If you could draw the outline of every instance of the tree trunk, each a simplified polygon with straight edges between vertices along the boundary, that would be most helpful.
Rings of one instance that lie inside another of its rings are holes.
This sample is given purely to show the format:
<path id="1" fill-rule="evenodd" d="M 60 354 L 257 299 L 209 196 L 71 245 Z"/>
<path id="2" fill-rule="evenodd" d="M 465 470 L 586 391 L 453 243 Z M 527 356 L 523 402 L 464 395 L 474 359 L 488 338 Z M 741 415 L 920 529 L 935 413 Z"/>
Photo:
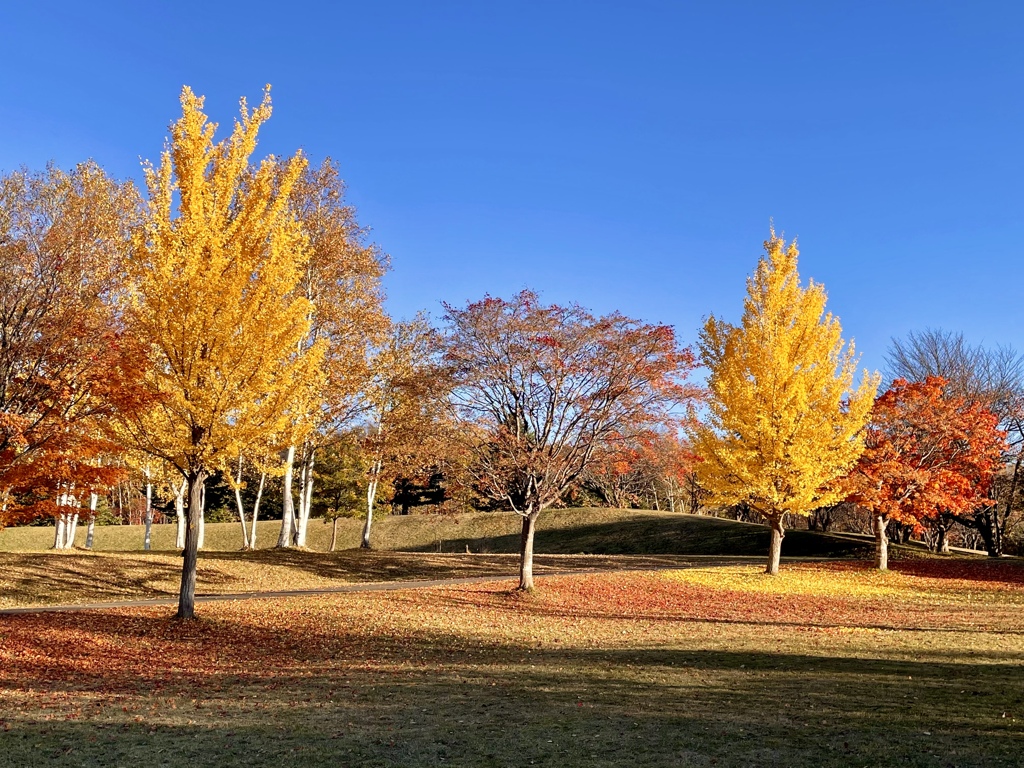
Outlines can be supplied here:
<path id="1" fill-rule="evenodd" d="M 371 478 L 368 485 L 367 496 L 367 513 L 362 536 L 361 548 L 370 549 L 370 537 L 372 522 L 375 498 L 378 482 L 378 475 L 382 464 L 379 460 L 375 462 L 371 472 Z"/>
<path id="2" fill-rule="evenodd" d="M 65 533 L 65 516 L 63 511 L 63 505 L 58 499 L 58 506 L 61 510 L 55 519 L 55 537 L 53 547 L 53 549 L 58 550 L 63 549 Z"/>
<path id="3" fill-rule="evenodd" d="M 258 490 L 254 504 L 253 513 L 250 530 L 249 548 L 254 551 L 257 547 L 257 524 L 258 516 L 262 495 L 264 489 L 266 477 L 266 472 L 261 472 L 260 484 Z"/>
<path id="4" fill-rule="evenodd" d="M 183 549 L 185 545 L 186 524 L 185 513 L 185 495 L 187 488 L 187 480 L 183 478 L 180 487 L 176 489 L 175 502 L 176 519 L 177 523 L 176 548 Z"/>
<path id="5" fill-rule="evenodd" d="M 782 541 L 785 535 L 783 525 L 781 513 L 768 517 L 771 533 L 768 561 L 766 573 L 770 575 L 777 575 L 779 570 Z"/>
<path id="6" fill-rule="evenodd" d="M 520 553 L 521 557 L 519 590 L 531 591 L 534 587 L 533 572 L 533 555 L 536 521 L 540 510 L 532 510 L 523 516 Z"/>
<path id="7" fill-rule="evenodd" d="M 188 479 L 188 492 L 189 496 L 181 586 L 180 585 L 177 619 L 193 619 L 195 615 L 195 594 L 200 528 L 203 515 L 203 490 L 207 473 L 204 467 L 190 471 Z"/>
<path id="8" fill-rule="evenodd" d="M 242 471 L 242 455 L 239 453 L 237 474 L 234 485 L 234 492 L 237 510 L 242 529 L 243 543 L 242 549 L 245 550 L 249 549 L 249 532 L 247 528 L 243 503 L 241 493 Z"/>
<path id="9" fill-rule="evenodd" d="M 299 516 L 296 535 L 296 545 L 301 548 L 306 547 L 307 533 L 311 507 L 311 496 L 313 489 L 313 472 L 315 456 L 314 450 L 311 446 L 304 456 L 302 478 L 303 486 L 300 496 L 300 503 Z"/>
<path id="10" fill-rule="evenodd" d="M 94 537 L 96 518 L 96 512 L 98 501 L 98 497 L 96 493 L 90 493 L 90 514 L 87 529 L 85 548 L 92 550 L 94 543 Z"/>
<path id="11" fill-rule="evenodd" d="M 334 517 L 333 523 L 332 536 L 329 549 L 330 552 L 334 552 L 336 549 L 339 517 Z"/>
<path id="12" fill-rule="evenodd" d="M 204 481 L 200 494 L 198 529 L 198 536 L 197 545 L 200 550 L 204 548 L 205 538 L 205 500 L 206 496 L 205 483 Z"/>
<path id="13" fill-rule="evenodd" d="M 66 534 L 66 548 L 70 549 L 74 548 L 78 521 L 79 521 L 79 513 L 76 511 L 71 515 Z"/>
<path id="14" fill-rule="evenodd" d="M 888 521 L 887 517 L 883 515 L 876 515 L 875 520 L 876 552 L 876 561 L 877 569 L 885 572 L 888 568 L 888 537 L 886 529 Z"/>
<path id="15" fill-rule="evenodd" d="M 291 445 L 287 450 L 284 477 L 282 526 L 276 547 L 285 548 L 292 546 L 294 537 L 294 502 L 292 492 L 294 466 L 295 446 Z"/>
<path id="16" fill-rule="evenodd" d="M 147 467 L 146 474 L 147 479 L 146 488 L 146 505 L 144 521 L 145 522 L 144 543 L 144 551 L 151 551 L 151 538 L 153 517 L 152 506 L 152 485 L 149 481 L 149 471 Z"/>

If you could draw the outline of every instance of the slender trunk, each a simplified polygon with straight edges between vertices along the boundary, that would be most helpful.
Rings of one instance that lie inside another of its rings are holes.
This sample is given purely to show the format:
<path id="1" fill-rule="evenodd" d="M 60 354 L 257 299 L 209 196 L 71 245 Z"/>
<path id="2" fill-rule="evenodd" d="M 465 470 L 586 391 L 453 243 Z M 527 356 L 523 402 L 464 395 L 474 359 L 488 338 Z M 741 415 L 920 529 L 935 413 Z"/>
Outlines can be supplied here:
<path id="1" fill-rule="evenodd" d="M 151 538 L 153 517 L 152 506 L 152 485 L 149 481 L 149 471 L 147 467 L 145 473 L 147 478 L 146 489 L 145 527 L 144 538 L 144 551 L 151 551 Z"/>
<path id="2" fill-rule="evenodd" d="M 875 515 L 876 559 L 877 570 L 886 571 L 888 568 L 888 536 L 886 531 L 888 519 L 885 515 Z"/>
<path id="3" fill-rule="evenodd" d="M 90 513 L 87 528 L 87 532 L 85 546 L 86 549 L 92 549 L 94 544 L 94 537 L 96 518 L 96 512 L 98 501 L 98 495 L 95 493 L 90 493 Z"/>
<path id="4" fill-rule="evenodd" d="M 676 492 L 676 488 L 674 480 L 669 480 L 669 493 L 668 497 L 669 507 L 671 514 L 676 512 L 675 498 Z"/>
<path id="5" fill-rule="evenodd" d="M 782 541 L 785 534 L 781 514 L 776 514 L 769 517 L 769 522 L 771 533 L 768 561 L 766 573 L 770 575 L 777 575 L 779 570 Z"/>
<path id="6" fill-rule="evenodd" d="M 77 525 L 79 520 L 79 513 L 76 511 L 70 515 L 70 519 L 66 533 L 66 548 L 70 549 L 74 548 L 77 529 Z"/>
<path id="7" fill-rule="evenodd" d="M 266 477 L 266 472 L 261 472 L 260 482 L 254 504 L 250 532 L 249 548 L 254 551 L 257 547 L 257 523 L 262 494 L 264 489 Z"/>
<path id="8" fill-rule="evenodd" d="M 536 521 L 540 510 L 528 508 L 527 514 L 523 515 L 520 553 L 521 557 L 520 568 L 520 578 L 519 589 L 527 591 L 534 589 L 533 570 L 533 555 Z"/>
<path id="9" fill-rule="evenodd" d="M 185 496 L 187 488 L 187 479 L 182 479 L 181 485 L 176 489 L 175 502 L 175 507 L 177 526 L 177 532 L 175 545 L 177 549 L 183 549 L 185 545 L 186 531 L 185 504 Z"/>
<path id="10" fill-rule="evenodd" d="M 205 507 L 206 491 L 204 482 L 200 492 L 199 505 L 198 509 L 199 513 L 198 525 L 197 546 L 199 550 L 203 549 L 205 540 Z"/>
<path id="11" fill-rule="evenodd" d="M 183 555 L 183 565 L 177 619 L 193 619 L 195 615 L 195 591 L 200 532 L 203 510 L 204 484 L 207 474 L 204 468 L 190 471 L 188 478 L 188 502 L 185 544 Z"/>
<path id="12" fill-rule="evenodd" d="M 1003 545 L 1002 538 L 1002 528 L 1000 524 L 1000 520 L 998 504 L 994 504 L 991 511 L 992 523 L 992 545 L 988 551 L 989 557 L 1001 557 Z"/>
<path id="13" fill-rule="evenodd" d="M 295 528 L 293 532 L 293 539 L 296 546 L 302 546 L 299 542 L 303 537 L 301 533 L 302 523 L 305 509 L 306 499 L 307 453 L 307 446 L 304 442 L 299 461 L 298 482 L 298 501 L 295 513 Z"/>
<path id="14" fill-rule="evenodd" d="M 368 549 L 370 548 L 370 536 L 373 516 L 375 497 L 378 484 L 378 475 L 381 465 L 380 459 L 374 463 L 371 473 L 371 478 L 368 485 L 367 496 L 367 513 L 362 536 L 361 547 Z"/>
<path id="15" fill-rule="evenodd" d="M 1018 450 L 1018 454 L 1015 460 L 1012 475 L 1010 487 L 1007 494 L 1006 509 L 1005 515 L 1000 518 L 997 504 L 994 512 L 996 520 L 996 532 L 998 536 L 997 547 L 997 551 L 989 554 L 996 556 L 1001 556 L 1003 552 L 1003 536 L 1005 529 L 1006 522 L 1009 518 L 1013 508 L 1014 500 L 1024 458 L 1024 446 Z"/>
<path id="16" fill-rule="evenodd" d="M 652 490 L 654 501 L 654 507 L 656 511 L 660 511 L 660 508 L 658 495 L 656 485 L 652 484 Z"/>
<path id="17" fill-rule="evenodd" d="M 314 450 L 311 445 L 304 457 L 302 477 L 303 487 L 300 497 L 300 507 L 296 538 L 297 547 L 305 547 L 311 507 L 311 497 L 313 489 L 313 472 L 315 456 Z"/>
<path id="18" fill-rule="evenodd" d="M 334 552 L 336 549 L 339 517 L 334 517 L 333 523 L 332 536 L 329 549 L 330 552 Z"/>
<path id="19" fill-rule="evenodd" d="M 235 481 L 234 491 L 237 509 L 242 530 L 243 551 L 249 549 L 249 533 L 247 528 L 243 503 L 241 493 L 242 471 L 242 464 L 243 458 L 239 453 L 237 474 Z"/>
<path id="20" fill-rule="evenodd" d="M 284 477 L 282 526 L 277 544 L 278 548 L 286 548 L 292 546 L 294 534 L 294 504 L 292 492 L 295 446 L 291 445 L 287 450 Z"/>
<path id="21" fill-rule="evenodd" d="M 62 496 L 58 498 L 58 507 L 60 511 L 56 517 L 55 522 L 55 536 L 53 549 L 58 550 L 63 549 L 65 530 L 65 516 L 63 510 Z"/>

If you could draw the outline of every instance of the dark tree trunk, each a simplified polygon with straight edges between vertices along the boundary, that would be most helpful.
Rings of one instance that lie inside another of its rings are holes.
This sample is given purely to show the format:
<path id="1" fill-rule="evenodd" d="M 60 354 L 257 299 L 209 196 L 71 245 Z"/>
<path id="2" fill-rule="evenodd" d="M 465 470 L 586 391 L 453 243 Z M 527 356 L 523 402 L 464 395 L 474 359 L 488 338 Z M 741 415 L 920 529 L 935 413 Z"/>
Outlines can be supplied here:
<path id="1" fill-rule="evenodd" d="M 188 477 L 189 495 L 186 519 L 185 546 L 183 552 L 183 563 L 177 619 L 193 619 L 195 615 L 195 594 L 199 536 L 199 526 L 202 513 L 202 502 L 203 488 L 207 473 L 204 467 L 191 472 Z"/>
<path id="2" fill-rule="evenodd" d="M 770 575 L 777 575 L 779 570 L 782 540 L 785 534 L 781 514 L 773 515 L 768 518 L 771 534 L 768 561 L 766 573 Z"/>
<path id="3" fill-rule="evenodd" d="M 888 568 L 888 537 L 886 529 L 888 521 L 888 518 L 883 515 L 876 515 L 875 520 L 876 552 L 876 561 L 877 569 L 885 572 Z"/>
<path id="4" fill-rule="evenodd" d="M 533 552 L 535 532 L 535 524 L 539 511 L 532 511 L 523 516 L 521 539 L 521 550 L 520 579 L 519 590 L 528 590 L 534 589 L 533 572 Z"/>

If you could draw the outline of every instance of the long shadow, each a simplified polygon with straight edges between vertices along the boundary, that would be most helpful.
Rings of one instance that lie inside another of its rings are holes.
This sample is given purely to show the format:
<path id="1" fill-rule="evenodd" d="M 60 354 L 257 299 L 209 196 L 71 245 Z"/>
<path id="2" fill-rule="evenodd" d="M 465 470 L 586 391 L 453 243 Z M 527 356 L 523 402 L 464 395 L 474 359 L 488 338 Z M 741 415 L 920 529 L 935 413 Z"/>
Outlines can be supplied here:
<path id="1" fill-rule="evenodd" d="M 56 680 L 30 658 L 18 658 L 1 670 L 5 688 L 13 693 L 34 687 L 65 694 L 102 691 L 115 696 L 110 705 L 79 713 L 82 722 L 63 720 L 63 709 L 3 712 L 4 744 L 0 765 L 130 764 L 133 752 L 160 754 L 163 764 L 280 765 L 542 765 L 583 766 L 641 765 L 830 766 L 834 765 L 981 766 L 1018 764 L 1023 734 L 1014 721 L 1024 701 L 1024 676 L 1019 658 L 958 663 L 935 654 L 918 661 L 798 653 L 688 648 L 540 648 L 530 643 L 453 643 L 450 634 L 420 631 L 397 637 L 375 636 L 372 630 L 319 631 L 313 618 L 273 630 L 254 623 L 227 621 L 182 625 L 109 614 L 87 621 L 83 631 L 111 638 L 129 654 L 143 647 L 164 648 L 128 680 L 92 664 L 68 669 Z M 172 697 L 187 705 L 193 726 L 167 704 Z M 18 620 L 2 620 L 0 626 L 8 635 Z M 229 654 L 228 662 L 210 663 L 212 654 Z M 194 665 L 183 669 L 175 666 L 190 655 Z"/>
<path id="2" fill-rule="evenodd" d="M 715 518 L 700 518 L 696 521 L 683 515 L 676 519 L 640 516 L 634 519 L 561 528 L 538 527 L 534 550 L 539 553 L 566 554 L 584 553 L 614 555 L 635 554 L 720 555 L 767 555 L 770 534 L 766 527 Z M 862 540 L 808 531 L 795 530 L 787 533 L 783 541 L 783 555 L 791 557 L 861 557 L 871 552 L 871 545 Z M 434 543 L 405 548 L 404 551 L 428 552 L 432 551 L 461 552 L 467 549 L 474 552 L 518 553 L 520 544 L 518 533 L 494 537 L 471 537 L 440 540 Z"/>

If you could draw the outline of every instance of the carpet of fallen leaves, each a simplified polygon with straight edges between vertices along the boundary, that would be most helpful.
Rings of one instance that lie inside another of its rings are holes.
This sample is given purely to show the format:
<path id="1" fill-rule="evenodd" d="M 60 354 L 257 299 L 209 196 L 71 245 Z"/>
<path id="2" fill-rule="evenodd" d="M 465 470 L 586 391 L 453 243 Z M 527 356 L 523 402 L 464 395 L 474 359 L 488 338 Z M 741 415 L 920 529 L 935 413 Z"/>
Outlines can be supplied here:
<path id="1" fill-rule="evenodd" d="M 422 580 L 487 576 L 509 576 L 517 572 L 517 556 L 497 554 L 412 553 L 350 550 L 331 553 L 276 549 L 251 552 L 200 552 L 196 589 L 201 594 L 226 594 L 326 589 L 345 583 Z M 43 552 L 0 552 L 0 609 L 45 605 L 63 605 L 177 597 L 181 575 L 181 558 L 178 552 L 125 553 L 76 551 L 69 553 Z M 691 558 L 670 556 L 544 555 L 537 555 L 534 567 L 539 574 L 569 570 L 639 567 L 653 568 L 689 564 Z"/>
<path id="2" fill-rule="evenodd" d="M 307 765 L 880 765 L 1016 765 L 1024 742 L 1024 568 L 1003 562 L 924 560 L 899 563 L 893 572 L 878 574 L 861 563 L 800 564 L 773 579 L 748 566 L 546 577 L 533 594 L 514 592 L 510 582 L 401 591 L 201 605 L 199 621 L 177 622 L 162 608 L 0 616 L 0 764 L 129 765 L 159 756 L 160 765 L 249 765 L 302 759 Z"/>

